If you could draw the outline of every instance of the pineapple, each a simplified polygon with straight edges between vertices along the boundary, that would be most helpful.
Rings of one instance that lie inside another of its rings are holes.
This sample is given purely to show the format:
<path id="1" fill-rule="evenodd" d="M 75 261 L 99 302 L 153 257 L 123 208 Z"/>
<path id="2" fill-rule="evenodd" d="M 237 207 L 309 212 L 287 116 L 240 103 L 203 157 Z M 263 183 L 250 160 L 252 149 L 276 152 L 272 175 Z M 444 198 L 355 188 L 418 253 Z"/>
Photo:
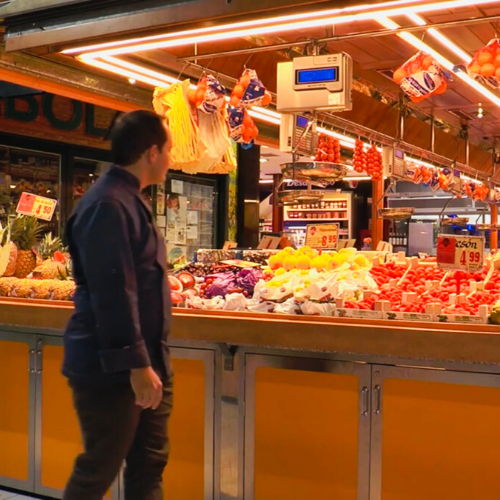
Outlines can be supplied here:
<path id="1" fill-rule="evenodd" d="M 46 235 L 40 243 L 37 249 L 38 254 L 40 258 L 41 262 L 37 262 L 37 266 L 43 263 L 43 261 L 53 259 L 55 252 L 64 252 L 64 247 L 62 241 L 59 237 L 53 237 L 51 232 Z"/>
<path id="2" fill-rule="evenodd" d="M 5 297 L 10 297 L 12 292 L 12 290 L 17 280 L 16 278 L 10 277 L 4 277 L 0 278 L 0 296 Z"/>
<path id="3" fill-rule="evenodd" d="M 15 281 L 15 282 L 11 290 L 11 296 L 19 298 L 31 298 L 33 293 L 34 280 L 28 279 L 19 279 Z"/>
<path id="4" fill-rule="evenodd" d="M 32 298 L 38 299 L 42 299 L 46 300 L 50 299 L 54 288 L 54 284 L 57 283 L 55 280 L 33 280 L 32 291 Z"/>
<path id="5" fill-rule="evenodd" d="M 27 277 L 36 267 L 36 257 L 33 249 L 37 244 L 44 226 L 40 224 L 36 218 L 26 216 L 18 215 L 12 223 L 12 239 L 18 248 L 18 252 L 16 266 L 14 276 L 22 279 Z"/>
<path id="6" fill-rule="evenodd" d="M 11 242 L 11 229 L 10 224 L 3 228 L 0 223 L 0 276 L 8 277 L 13 276 L 15 269 L 17 258 L 17 248 L 15 244 Z"/>
<path id="7" fill-rule="evenodd" d="M 52 300 L 67 301 L 71 300 L 73 294 L 76 288 L 74 281 L 70 280 L 62 280 L 54 282 L 51 296 Z"/>
<path id="8" fill-rule="evenodd" d="M 40 265 L 36 267 L 33 271 L 33 277 L 44 280 L 53 280 L 67 277 L 67 272 L 65 264 L 59 262 L 51 261 L 45 261 Z"/>

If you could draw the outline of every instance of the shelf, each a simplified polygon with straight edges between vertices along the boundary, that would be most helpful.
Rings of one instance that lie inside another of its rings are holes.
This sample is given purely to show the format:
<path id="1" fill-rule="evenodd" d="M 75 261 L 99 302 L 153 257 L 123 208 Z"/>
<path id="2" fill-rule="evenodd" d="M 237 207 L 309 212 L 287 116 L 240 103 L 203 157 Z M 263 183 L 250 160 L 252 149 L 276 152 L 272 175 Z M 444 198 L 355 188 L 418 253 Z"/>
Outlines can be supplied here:
<path id="1" fill-rule="evenodd" d="M 305 209 L 293 208 L 287 207 L 287 212 L 293 211 L 312 212 L 334 211 L 348 211 L 348 208 L 327 208 L 309 209 Z"/>
<path id="2" fill-rule="evenodd" d="M 293 218 L 289 218 L 291 219 L 286 219 L 285 222 L 318 222 L 322 222 L 335 221 L 335 222 L 340 221 L 349 221 L 349 219 L 347 218 L 323 218 L 313 219 Z"/>

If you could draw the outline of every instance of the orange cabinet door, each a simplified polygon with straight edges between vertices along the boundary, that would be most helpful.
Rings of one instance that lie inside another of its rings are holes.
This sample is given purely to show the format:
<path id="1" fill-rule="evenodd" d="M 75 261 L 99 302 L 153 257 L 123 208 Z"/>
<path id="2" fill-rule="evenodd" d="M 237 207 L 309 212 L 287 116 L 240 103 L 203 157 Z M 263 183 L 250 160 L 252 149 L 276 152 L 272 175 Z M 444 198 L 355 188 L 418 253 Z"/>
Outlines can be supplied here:
<path id="1" fill-rule="evenodd" d="M 368 399 L 369 370 L 366 366 L 322 360 L 252 355 L 247 357 L 246 384 L 245 457 L 245 500 L 302 500 L 310 498 L 316 500 L 356 500 L 367 495 L 369 430 Z"/>
<path id="2" fill-rule="evenodd" d="M 35 380 L 33 367 L 35 335 L 0 333 L 0 485 L 17 488 L 27 491 L 33 491 L 34 485 L 33 462 L 34 448 L 34 396 Z"/>
<path id="3" fill-rule="evenodd" d="M 71 392 L 66 379 L 62 376 L 61 371 L 63 356 L 63 349 L 60 338 L 40 338 L 37 347 L 37 352 L 42 352 L 42 361 L 38 364 L 37 409 L 37 415 L 38 423 L 37 427 L 38 461 L 39 467 L 37 471 L 36 493 L 49 496 L 60 496 L 72 471 L 73 465 L 77 456 L 83 449 L 78 420 L 73 406 Z M 118 484 L 105 498 L 118 499 Z"/>
<path id="4" fill-rule="evenodd" d="M 445 499 L 462 500 L 498 498 L 500 489 L 500 464 L 497 457 L 500 446 L 500 375 L 486 375 L 403 368 L 374 367 L 374 389 L 375 399 L 372 434 L 374 446 L 372 453 L 372 487 L 374 500 L 441 500 Z"/>

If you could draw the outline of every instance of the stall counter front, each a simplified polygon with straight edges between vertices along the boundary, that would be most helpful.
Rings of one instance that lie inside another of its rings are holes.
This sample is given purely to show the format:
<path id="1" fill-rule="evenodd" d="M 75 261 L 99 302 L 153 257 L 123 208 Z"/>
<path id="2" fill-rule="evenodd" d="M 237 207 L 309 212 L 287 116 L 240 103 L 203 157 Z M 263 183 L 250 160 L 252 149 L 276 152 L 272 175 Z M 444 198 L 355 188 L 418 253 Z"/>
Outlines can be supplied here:
<path id="1" fill-rule="evenodd" d="M 165 498 L 273 500 L 318 499 L 374 500 L 494 498 L 500 487 L 500 469 L 495 456 L 500 442 L 500 328 L 487 325 L 476 326 L 297 316 L 178 309 L 174 311 L 171 341 L 175 376 L 174 412 L 169 430 L 172 441 L 171 460 L 165 474 Z M 69 303 L 50 303 L 4 299 L 0 303 L 0 408 L 10 408 L 0 412 L 0 485 L 59 498 L 81 444 L 70 393 L 60 371 L 62 356 L 62 331 L 73 309 Z M 124 498 L 119 481 L 107 495 L 114 500 Z"/>

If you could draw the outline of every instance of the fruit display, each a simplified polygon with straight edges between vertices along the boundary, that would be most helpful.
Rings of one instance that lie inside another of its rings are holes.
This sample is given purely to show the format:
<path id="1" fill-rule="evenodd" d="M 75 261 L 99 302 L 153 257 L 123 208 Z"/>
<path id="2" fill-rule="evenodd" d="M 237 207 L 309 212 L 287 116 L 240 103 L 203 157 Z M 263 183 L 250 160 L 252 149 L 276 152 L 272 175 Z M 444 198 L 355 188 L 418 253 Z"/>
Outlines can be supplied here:
<path id="1" fill-rule="evenodd" d="M 71 300 L 75 290 L 75 284 L 72 278 L 72 272 L 71 261 L 63 246 L 62 241 L 50 233 L 39 240 L 44 227 L 34 217 L 18 216 L 5 228 L 0 227 L 0 297 L 6 297 L 24 299 L 33 299 L 66 301 Z"/>
<path id="2" fill-rule="evenodd" d="M 230 106 L 237 107 L 250 108 L 256 106 L 268 106 L 272 101 L 272 97 L 259 78 L 255 70 L 249 69 L 245 69 L 232 91 L 230 99 Z"/>
<path id="3" fill-rule="evenodd" d="M 14 220 L 12 224 L 11 235 L 11 241 L 17 246 L 17 256 L 14 274 L 15 278 L 26 278 L 36 267 L 36 255 L 33 249 L 38 245 L 43 230 L 43 226 L 36 218 L 22 215 L 18 215 Z"/>
<path id="4" fill-rule="evenodd" d="M 249 268 L 210 263 L 192 263 L 171 278 L 172 296 L 174 305 L 197 309 L 224 310 L 313 315 L 418 321 L 481 323 L 500 321 L 500 255 L 486 259 L 484 268 L 479 272 L 446 271 L 438 267 L 435 258 L 417 259 L 397 255 L 365 253 L 352 248 L 341 249 L 337 252 L 321 252 L 305 246 L 297 250 L 286 248 L 268 256 L 267 264 Z"/>
<path id="5" fill-rule="evenodd" d="M 339 139 L 324 134 L 320 134 L 318 144 L 317 152 L 314 159 L 319 162 L 341 163 L 341 150 L 340 143 Z"/>
<path id="6" fill-rule="evenodd" d="M 439 64 L 435 61 L 433 57 L 423 52 L 419 52 L 394 72 L 393 79 L 409 97 L 412 102 L 418 103 L 433 95 L 438 95 L 444 93 L 447 89 L 447 83 L 446 78 Z"/>
<path id="7" fill-rule="evenodd" d="M 500 44 L 498 39 L 493 39 L 482 49 L 477 52 L 472 60 L 467 67 L 468 72 L 470 76 L 476 79 L 484 81 L 497 88 L 500 83 Z"/>

